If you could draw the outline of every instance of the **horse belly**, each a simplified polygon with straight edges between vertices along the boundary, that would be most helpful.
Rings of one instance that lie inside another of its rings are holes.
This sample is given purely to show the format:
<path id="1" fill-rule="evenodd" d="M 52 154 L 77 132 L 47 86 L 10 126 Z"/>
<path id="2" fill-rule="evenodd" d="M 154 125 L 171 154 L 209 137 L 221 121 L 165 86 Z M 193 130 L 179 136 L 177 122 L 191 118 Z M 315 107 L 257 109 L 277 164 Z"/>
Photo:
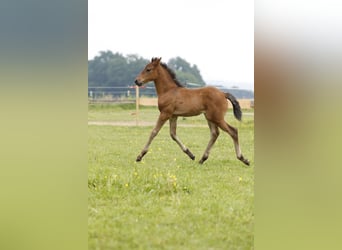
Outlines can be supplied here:
<path id="1" fill-rule="evenodd" d="M 204 113 L 204 106 L 203 108 L 201 104 L 195 102 L 191 102 L 191 98 L 190 100 L 177 103 L 177 104 L 175 107 L 174 113 L 175 115 L 184 116 L 195 116 Z"/>
<path id="2" fill-rule="evenodd" d="M 191 116 L 196 116 L 201 114 L 205 111 L 188 111 L 178 110 L 174 112 L 175 115 L 182 116 L 186 116 L 184 117 Z"/>

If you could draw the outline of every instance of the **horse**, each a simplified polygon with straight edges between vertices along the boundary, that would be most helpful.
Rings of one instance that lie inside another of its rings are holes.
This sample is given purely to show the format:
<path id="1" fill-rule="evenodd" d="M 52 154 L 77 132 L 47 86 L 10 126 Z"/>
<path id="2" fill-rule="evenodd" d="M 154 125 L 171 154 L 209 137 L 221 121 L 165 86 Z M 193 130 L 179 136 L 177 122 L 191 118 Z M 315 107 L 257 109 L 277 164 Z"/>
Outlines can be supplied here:
<path id="1" fill-rule="evenodd" d="M 152 131 L 146 144 L 136 159 L 137 162 L 141 161 L 145 154 L 147 153 L 151 143 L 167 120 L 169 120 L 171 138 L 177 143 L 184 153 L 188 155 L 194 161 L 195 157 L 189 149 L 181 142 L 176 133 L 177 123 L 178 116 L 185 117 L 195 116 L 204 114 L 210 129 L 211 136 L 209 142 L 199 163 L 202 164 L 208 159 L 210 151 L 220 133 L 219 128 L 230 135 L 234 142 L 236 157 L 245 164 L 249 166 L 250 162 L 242 155 L 239 144 L 237 128 L 230 125 L 224 120 L 224 116 L 228 109 L 228 100 L 232 103 L 234 116 L 237 120 L 241 121 L 242 113 L 239 103 L 232 94 L 223 92 L 214 87 L 209 86 L 200 88 L 192 89 L 185 88 L 176 78 L 175 74 L 165 63 L 161 62 L 161 58 L 152 58 L 151 60 L 136 78 L 134 83 L 139 87 L 151 81 L 154 82 L 158 98 L 158 108 L 160 112 L 158 119 L 155 126 Z"/>

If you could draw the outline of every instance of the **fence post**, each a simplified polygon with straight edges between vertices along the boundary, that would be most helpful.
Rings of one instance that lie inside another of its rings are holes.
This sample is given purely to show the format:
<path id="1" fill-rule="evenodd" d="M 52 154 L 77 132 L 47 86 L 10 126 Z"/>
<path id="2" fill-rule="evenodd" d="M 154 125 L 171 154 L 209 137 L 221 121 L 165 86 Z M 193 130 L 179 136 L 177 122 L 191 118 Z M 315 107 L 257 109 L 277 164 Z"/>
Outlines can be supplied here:
<path id="1" fill-rule="evenodd" d="M 139 124 L 139 116 L 138 118 L 139 114 L 139 87 L 137 86 L 135 86 L 136 92 L 136 126 L 140 125 Z"/>

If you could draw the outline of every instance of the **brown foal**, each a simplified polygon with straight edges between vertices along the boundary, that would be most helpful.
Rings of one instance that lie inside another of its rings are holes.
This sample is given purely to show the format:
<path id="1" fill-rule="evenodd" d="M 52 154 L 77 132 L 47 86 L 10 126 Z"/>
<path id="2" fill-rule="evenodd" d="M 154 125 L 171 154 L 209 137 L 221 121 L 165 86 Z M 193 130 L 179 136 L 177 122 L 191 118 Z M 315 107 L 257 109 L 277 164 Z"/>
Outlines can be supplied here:
<path id="1" fill-rule="evenodd" d="M 208 123 L 211 133 L 211 137 L 204 153 L 199 163 L 202 163 L 207 160 L 211 149 L 219 135 L 219 128 L 228 133 L 233 138 L 237 158 L 245 164 L 250 165 L 249 160 L 244 157 L 241 152 L 238 139 L 238 130 L 230 125 L 224 120 L 224 116 L 228 108 L 227 98 L 232 103 L 234 115 L 240 122 L 242 114 L 239 103 L 234 96 L 229 93 L 224 93 L 213 87 L 206 87 L 195 89 L 188 89 L 183 87 L 176 78 L 175 73 L 168 68 L 167 65 L 161 62 L 161 58 L 152 58 L 151 62 L 147 64 L 141 73 L 136 77 L 135 84 L 141 86 L 147 82 L 154 81 L 158 97 L 158 106 L 160 114 L 155 127 L 152 131 L 146 145 L 137 157 L 136 161 L 141 161 L 143 157 L 148 151 L 150 144 L 167 120 L 169 120 L 170 126 L 170 133 L 171 137 L 190 158 L 194 161 L 195 157 L 191 152 L 179 139 L 176 134 L 177 120 L 178 116 L 195 116 L 203 113 Z"/>

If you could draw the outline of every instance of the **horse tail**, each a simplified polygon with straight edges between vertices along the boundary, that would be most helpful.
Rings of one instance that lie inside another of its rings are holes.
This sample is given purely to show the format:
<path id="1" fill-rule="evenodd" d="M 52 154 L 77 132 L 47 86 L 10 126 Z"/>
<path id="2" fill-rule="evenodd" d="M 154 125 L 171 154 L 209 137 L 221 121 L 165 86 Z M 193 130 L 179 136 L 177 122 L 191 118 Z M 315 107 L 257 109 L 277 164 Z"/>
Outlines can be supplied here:
<path id="1" fill-rule="evenodd" d="M 233 107 L 233 111 L 234 115 L 237 120 L 241 121 L 242 115 L 242 113 L 239 103 L 235 97 L 231 94 L 227 92 L 228 93 L 224 93 L 226 98 L 232 103 Z"/>

